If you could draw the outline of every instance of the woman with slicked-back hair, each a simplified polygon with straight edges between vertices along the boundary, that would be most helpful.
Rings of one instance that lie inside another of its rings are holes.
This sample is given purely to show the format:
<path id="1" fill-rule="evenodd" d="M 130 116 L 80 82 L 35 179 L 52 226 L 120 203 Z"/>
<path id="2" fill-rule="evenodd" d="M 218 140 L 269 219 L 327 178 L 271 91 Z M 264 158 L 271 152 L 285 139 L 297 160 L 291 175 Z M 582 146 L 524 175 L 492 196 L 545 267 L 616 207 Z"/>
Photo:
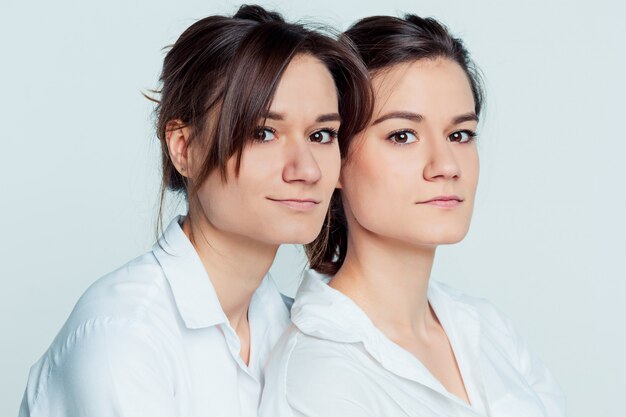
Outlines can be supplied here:
<path id="1" fill-rule="evenodd" d="M 507 319 L 485 300 L 469 297 L 443 284 L 429 280 L 437 246 L 456 243 L 465 237 L 470 223 L 478 178 L 477 127 L 483 104 L 482 81 L 463 43 L 436 20 L 408 15 L 402 18 L 381 16 L 362 19 L 343 34 L 353 43 L 369 71 L 374 91 L 374 107 L 368 126 L 351 141 L 331 203 L 331 212 L 318 239 L 306 246 L 313 273 L 306 276 L 298 291 L 292 310 L 292 324 L 273 351 L 266 373 L 266 383 L 260 410 L 261 417 L 309 416 L 324 417 L 406 416 L 417 417 L 564 417 L 563 395 L 547 368 L 528 349 Z"/>
<path id="2" fill-rule="evenodd" d="M 339 173 L 342 153 L 348 148 L 350 138 L 366 125 L 370 113 L 371 91 L 367 71 L 348 43 L 302 25 L 286 23 L 280 15 L 256 6 L 242 6 L 233 17 L 211 16 L 198 21 L 183 32 L 164 58 L 157 109 L 157 134 L 162 150 L 163 190 L 178 193 L 187 202 L 188 214 L 173 219 L 151 251 L 95 282 L 83 295 L 60 332 L 40 360 L 31 368 L 20 412 L 21 417 L 99 416 L 192 417 L 257 415 L 263 382 L 262 370 L 272 347 L 289 322 L 289 311 L 268 272 L 280 243 L 311 243 L 320 232 Z"/>

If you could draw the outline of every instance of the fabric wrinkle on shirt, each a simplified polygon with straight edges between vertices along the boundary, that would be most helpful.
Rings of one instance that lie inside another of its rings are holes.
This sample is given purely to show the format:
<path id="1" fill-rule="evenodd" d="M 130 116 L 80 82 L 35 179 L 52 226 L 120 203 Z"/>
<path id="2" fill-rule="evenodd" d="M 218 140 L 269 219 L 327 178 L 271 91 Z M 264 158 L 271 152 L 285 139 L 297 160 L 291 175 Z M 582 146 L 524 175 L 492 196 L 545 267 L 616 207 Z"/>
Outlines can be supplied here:
<path id="1" fill-rule="evenodd" d="M 435 280 L 429 283 L 428 299 L 447 335 L 457 361 L 469 399 L 470 405 L 449 392 L 415 356 L 386 337 L 350 298 L 327 285 L 329 278 L 310 271 L 299 288 L 292 310 L 292 324 L 274 348 L 265 374 L 266 382 L 260 409 L 260 417 L 287 417 L 296 416 L 319 417 L 406 416 L 451 417 L 564 417 L 564 401 L 561 391 L 545 366 L 529 352 L 508 321 L 486 301 L 467 296 Z"/>
<path id="2" fill-rule="evenodd" d="M 262 372 L 272 347 L 289 323 L 289 313 L 275 284 L 269 274 L 264 278 L 252 298 L 249 309 L 250 337 L 250 358 L 248 366 L 241 360 L 239 338 L 224 314 L 211 281 L 195 249 L 180 227 L 183 218 L 179 216 L 173 220 L 152 250 L 95 282 L 81 297 L 67 321 L 47 351 L 31 369 L 19 417 L 70 416 L 149 416 L 153 417 L 202 416 L 256 416 L 263 384 Z"/>

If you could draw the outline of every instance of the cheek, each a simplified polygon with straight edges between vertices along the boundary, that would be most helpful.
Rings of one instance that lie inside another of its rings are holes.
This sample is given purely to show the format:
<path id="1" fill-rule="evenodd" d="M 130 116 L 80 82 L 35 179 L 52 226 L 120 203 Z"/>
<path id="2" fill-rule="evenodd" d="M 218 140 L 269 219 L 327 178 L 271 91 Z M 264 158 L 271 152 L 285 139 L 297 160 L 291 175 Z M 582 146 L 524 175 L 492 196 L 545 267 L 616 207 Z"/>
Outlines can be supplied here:
<path id="1" fill-rule="evenodd" d="M 282 171 L 282 162 L 280 159 L 280 154 L 271 150 L 272 146 L 268 144 L 259 144 L 245 150 L 242 155 L 239 173 L 237 177 L 233 182 L 237 189 L 232 191 L 237 193 L 256 195 L 260 191 L 269 187 L 281 179 Z"/>
<path id="2" fill-rule="evenodd" d="M 202 204 L 203 208 L 210 221 L 217 220 L 210 216 L 220 216 L 225 212 L 227 207 L 236 205 L 236 198 L 238 197 L 236 180 L 233 175 L 229 173 L 228 182 L 222 182 L 220 173 L 216 173 L 216 175 L 212 174 L 210 178 L 202 185 L 198 192 L 198 198 Z"/>
<path id="3" fill-rule="evenodd" d="M 275 175 L 270 171 L 275 164 L 267 163 L 267 157 L 263 158 L 256 152 L 243 151 L 239 173 L 236 175 L 236 157 L 231 158 L 226 165 L 227 175 L 227 182 L 223 181 L 219 170 L 211 173 L 198 192 L 198 197 L 202 205 L 203 210 L 208 219 L 217 226 L 225 227 L 234 223 L 240 223 L 243 215 L 257 205 L 251 205 L 249 199 L 257 196 L 263 189 L 263 183 L 267 189 L 268 177 Z"/>
<path id="4" fill-rule="evenodd" d="M 272 157 L 272 153 L 268 152 L 271 145 L 267 144 L 254 144 L 246 147 L 243 151 L 240 162 L 239 177 L 246 176 L 253 172 L 264 169 L 264 162 L 267 162 Z"/>
<path id="5" fill-rule="evenodd" d="M 366 226 L 383 221 L 387 222 L 394 218 L 403 207 L 408 207 L 416 197 L 416 181 L 414 176 L 417 170 L 415 161 L 393 155 L 393 150 L 376 148 L 368 152 L 364 150 L 353 161 L 344 168 L 342 175 L 343 192 L 351 211 L 358 222 Z"/>
<path id="6" fill-rule="evenodd" d="M 325 190 L 331 193 L 336 187 L 341 167 L 341 159 L 338 147 L 336 146 L 325 148 L 316 147 L 319 149 L 314 149 L 313 154 L 321 173 L 321 181 Z"/>
<path id="7" fill-rule="evenodd" d="M 396 150 L 386 143 L 381 146 L 371 146 L 363 151 L 346 170 L 346 174 L 353 189 L 357 190 L 360 194 L 365 194 L 371 201 L 380 200 L 389 203 L 406 199 L 410 195 L 415 196 L 418 179 L 421 177 L 420 162 L 411 152 Z"/>
<path id="8" fill-rule="evenodd" d="M 475 147 L 462 154 L 458 157 L 462 165 L 461 170 L 463 174 L 464 181 L 468 189 L 468 192 L 471 192 L 473 198 L 473 194 L 476 191 L 478 182 L 480 167 L 478 153 Z"/>

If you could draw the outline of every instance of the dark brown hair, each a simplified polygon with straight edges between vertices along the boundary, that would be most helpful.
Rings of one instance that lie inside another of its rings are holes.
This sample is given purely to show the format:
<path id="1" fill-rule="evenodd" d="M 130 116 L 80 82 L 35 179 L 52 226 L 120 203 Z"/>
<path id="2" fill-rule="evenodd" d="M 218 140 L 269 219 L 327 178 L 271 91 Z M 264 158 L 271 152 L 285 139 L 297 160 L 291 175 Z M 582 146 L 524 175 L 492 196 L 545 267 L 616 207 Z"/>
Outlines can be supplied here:
<path id="1" fill-rule="evenodd" d="M 481 77 L 470 57 L 469 53 L 460 39 L 453 37 L 444 25 L 432 18 L 423 18 L 408 13 L 403 19 L 389 16 L 377 16 L 365 18 L 357 22 L 341 36 L 351 41 L 371 74 L 398 64 L 425 59 L 445 58 L 457 63 L 467 75 L 474 98 L 476 116 L 480 115 L 483 106 L 484 96 Z M 330 213 L 326 220 L 323 228 L 326 232 L 305 247 L 311 268 L 323 274 L 335 275 L 342 265 L 347 252 L 348 238 L 348 228 L 340 190 L 335 190 L 330 203 Z"/>
<path id="2" fill-rule="evenodd" d="M 366 68 L 358 58 L 348 39 L 338 40 L 318 30 L 309 29 L 303 25 L 285 22 L 281 15 L 254 5 L 243 5 L 233 17 L 210 16 L 198 21 L 185 30 L 171 48 L 165 57 L 161 77 L 160 100 L 156 100 L 157 134 L 161 144 L 163 173 L 159 222 L 162 214 L 164 197 L 167 190 L 180 193 L 189 201 L 209 174 L 218 168 L 226 181 L 226 162 L 236 155 L 236 173 L 239 169 L 242 151 L 247 142 L 252 139 L 259 122 L 266 114 L 279 81 L 286 67 L 297 54 L 308 54 L 320 60 L 328 69 L 334 80 L 338 97 L 341 122 L 338 134 L 340 150 L 344 152 L 354 134 L 365 127 L 371 112 L 371 89 Z M 189 143 L 195 142 L 200 152 L 201 168 L 192 188 L 172 164 L 166 140 L 166 135 L 172 121 L 180 121 L 191 130 Z"/>

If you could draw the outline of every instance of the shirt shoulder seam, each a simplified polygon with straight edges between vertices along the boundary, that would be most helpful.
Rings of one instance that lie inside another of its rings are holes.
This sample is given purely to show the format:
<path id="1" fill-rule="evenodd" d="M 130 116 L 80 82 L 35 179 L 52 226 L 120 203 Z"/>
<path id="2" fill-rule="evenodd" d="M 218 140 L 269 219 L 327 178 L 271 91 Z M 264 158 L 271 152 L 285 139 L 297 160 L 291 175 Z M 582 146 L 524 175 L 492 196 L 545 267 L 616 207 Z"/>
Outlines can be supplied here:
<path id="1" fill-rule="evenodd" d="M 90 324 L 98 324 L 103 323 L 116 325 L 123 324 L 139 328 L 144 327 L 144 322 L 133 318 L 125 318 L 106 316 L 100 316 L 100 317 L 84 320 L 74 327 L 71 333 L 62 339 L 63 346 L 58 356 L 60 360 L 51 357 L 51 353 L 49 349 L 44 355 L 44 360 L 49 364 L 43 381 L 37 387 L 35 391 L 33 399 L 28 409 L 34 409 L 38 405 L 40 397 L 46 392 L 49 380 L 52 373 L 67 357 L 76 344 L 77 333 Z M 73 339 L 72 343 L 67 343 Z M 57 343 L 56 339 L 53 344 Z"/>

